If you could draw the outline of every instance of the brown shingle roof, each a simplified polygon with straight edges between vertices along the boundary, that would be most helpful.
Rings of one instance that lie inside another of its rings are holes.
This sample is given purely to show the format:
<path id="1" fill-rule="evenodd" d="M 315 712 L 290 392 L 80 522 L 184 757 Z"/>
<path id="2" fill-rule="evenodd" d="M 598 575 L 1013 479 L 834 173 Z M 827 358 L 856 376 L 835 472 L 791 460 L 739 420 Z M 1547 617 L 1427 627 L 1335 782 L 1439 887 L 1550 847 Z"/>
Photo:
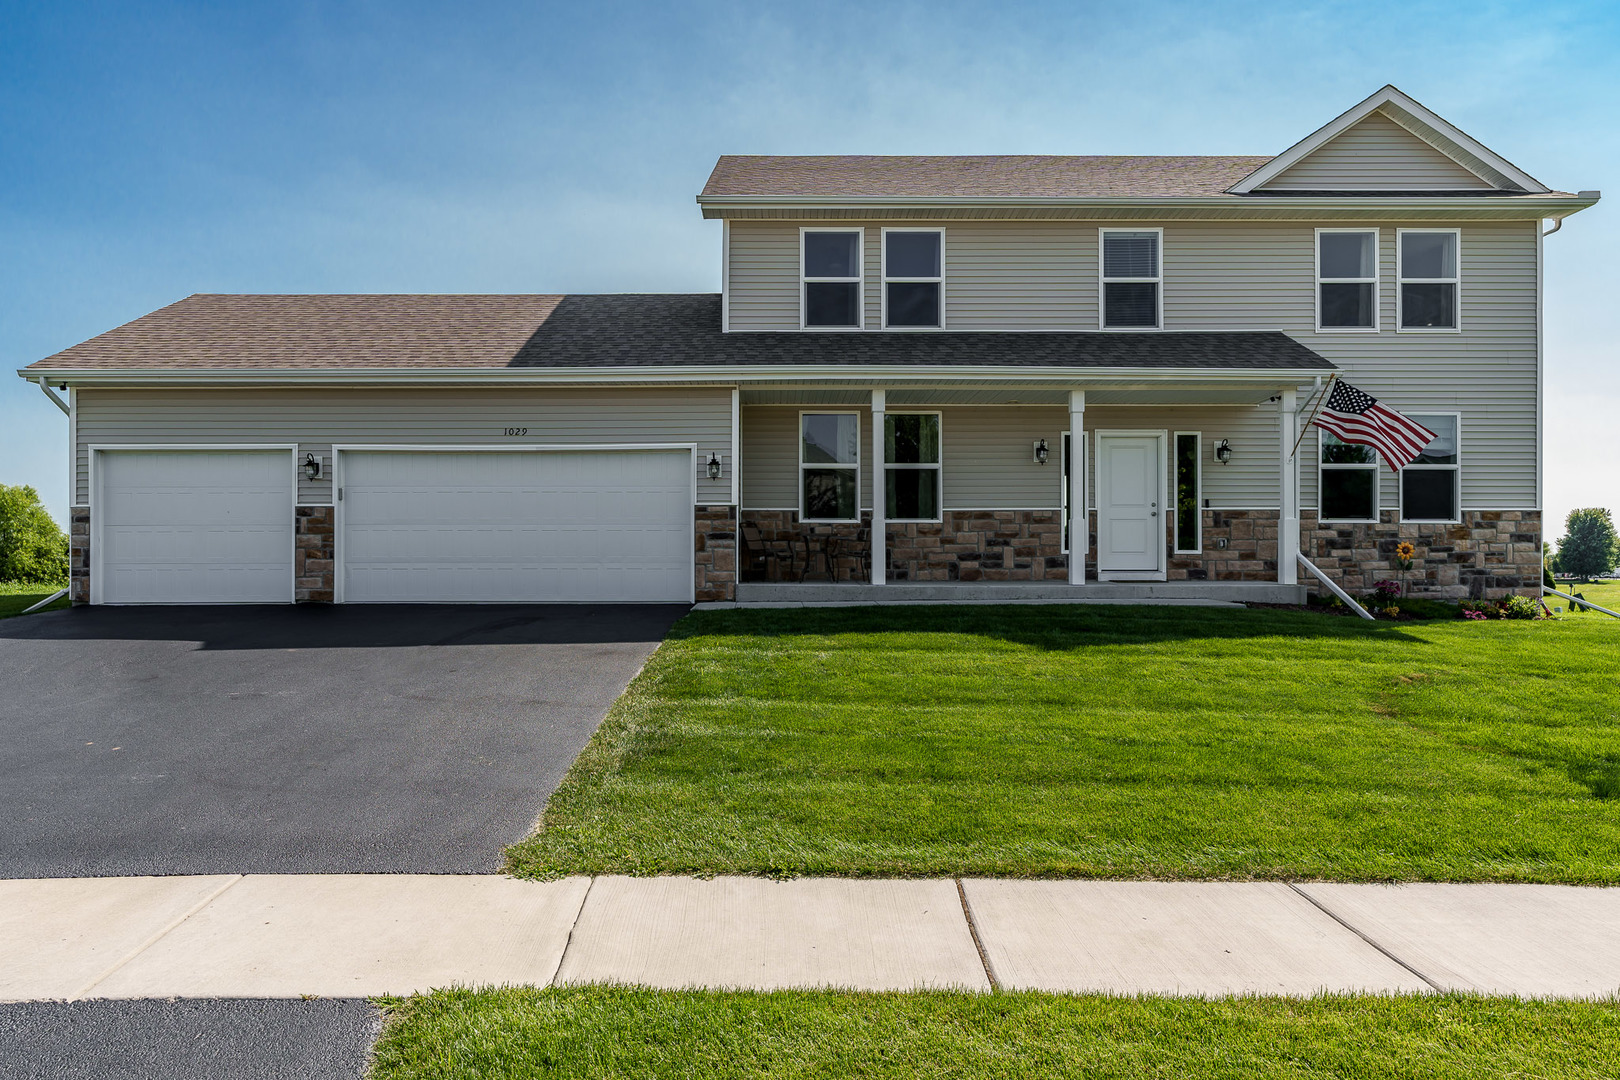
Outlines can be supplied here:
<path id="1" fill-rule="evenodd" d="M 1218 195 L 1272 159 L 1268 156 L 724 156 L 719 159 L 703 191 L 703 196 L 856 197 L 961 197 L 998 198 L 1189 197 Z"/>
<path id="2" fill-rule="evenodd" d="M 1088 333 L 1084 332 L 971 333 L 721 333 L 718 294 L 570 295 L 195 295 L 32 365 L 40 371 L 245 371 L 555 369 L 753 365 L 950 365 L 1332 370 L 1329 362 L 1281 332 Z"/>

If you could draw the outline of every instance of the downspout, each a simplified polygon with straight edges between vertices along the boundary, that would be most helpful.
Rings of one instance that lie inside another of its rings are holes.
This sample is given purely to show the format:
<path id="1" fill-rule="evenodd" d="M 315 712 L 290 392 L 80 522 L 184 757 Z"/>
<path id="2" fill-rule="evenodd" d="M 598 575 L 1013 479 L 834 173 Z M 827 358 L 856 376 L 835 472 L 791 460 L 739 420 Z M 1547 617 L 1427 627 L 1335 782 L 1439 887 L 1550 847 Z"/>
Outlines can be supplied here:
<path id="1" fill-rule="evenodd" d="M 1552 228 L 1541 232 L 1543 237 L 1549 236 L 1560 230 L 1565 216 L 1560 216 L 1553 219 L 1554 223 Z"/>
<path id="2" fill-rule="evenodd" d="M 45 377 L 40 377 L 35 380 L 41 389 L 57 406 L 66 415 L 71 416 L 71 410 L 67 403 L 62 400 L 50 387 Z"/>

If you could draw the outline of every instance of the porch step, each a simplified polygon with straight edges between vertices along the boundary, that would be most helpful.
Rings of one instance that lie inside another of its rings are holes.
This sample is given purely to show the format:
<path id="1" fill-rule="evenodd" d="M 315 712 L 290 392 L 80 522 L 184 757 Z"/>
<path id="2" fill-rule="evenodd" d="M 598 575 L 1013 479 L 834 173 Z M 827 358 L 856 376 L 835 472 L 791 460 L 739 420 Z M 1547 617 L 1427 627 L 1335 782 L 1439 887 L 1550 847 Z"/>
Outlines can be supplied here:
<path id="1" fill-rule="evenodd" d="M 1049 582 L 900 582 L 878 586 L 854 583 L 741 583 L 736 586 L 736 606 L 799 604 L 959 603 L 1011 603 L 1026 602 L 1057 603 L 1166 604 L 1256 603 L 1305 604 L 1306 587 L 1268 582 L 1173 582 L 1121 582 L 1089 583 L 1083 586 Z"/>

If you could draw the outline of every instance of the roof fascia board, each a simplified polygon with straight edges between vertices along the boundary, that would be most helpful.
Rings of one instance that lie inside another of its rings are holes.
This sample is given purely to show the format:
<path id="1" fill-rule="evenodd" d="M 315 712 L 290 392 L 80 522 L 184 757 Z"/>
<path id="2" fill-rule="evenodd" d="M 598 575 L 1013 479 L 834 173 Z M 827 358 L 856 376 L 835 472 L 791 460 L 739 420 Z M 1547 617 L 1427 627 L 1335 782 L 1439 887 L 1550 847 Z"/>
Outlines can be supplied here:
<path id="1" fill-rule="evenodd" d="M 1017 382 L 1087 381 L 1128 378 L 1157 384 L 1195 379 L 1228 382 L 1311 380 L 1334 367 L 1241 369 L 1205 367 L 1164 368 L 1044 366 L 1025 370 L 993 365 L 849 365 L 830 370 L 828 364 L 757 366 L 690 366 L 652 373 L 643 368 L 598 368 L 589 371 L 482 369 L 460 371 L 348 369 L 324 371 L 251 370 L 231 371 L 200 369 L 157 371 L 56 370 L 23 369 L 18 375 L 85 386 L 200 385 L 382 385 L 395 386 L 601 385 L 657 387 L 675 384 L 721 386 L 786 379 L 886 379 L 901 380 L 967 378 Z"/>
<path id="2" fill-rule="evenodd" d="M 1400 125 L 1478 176 L 1480 165 L 1488 166 L 1528 193 L 1541 194 L 1550 191 L 1547 187 L 1393 86 L 1387 85 L 1295 144 L 1229 189 L 1232 194 L 1245 194 L 1264 188 L 1266 184 L 1328 142 L 1385 105 L 1392 105 L 1467 151 L 1477 159 L 1474 164 L 1461 159 L 1407 122 Z M 1486 182 L 1497 183 L 1497 178 L 1481 175 Z M 1401 119 L 1390 114 L 1399 124 Z"/>

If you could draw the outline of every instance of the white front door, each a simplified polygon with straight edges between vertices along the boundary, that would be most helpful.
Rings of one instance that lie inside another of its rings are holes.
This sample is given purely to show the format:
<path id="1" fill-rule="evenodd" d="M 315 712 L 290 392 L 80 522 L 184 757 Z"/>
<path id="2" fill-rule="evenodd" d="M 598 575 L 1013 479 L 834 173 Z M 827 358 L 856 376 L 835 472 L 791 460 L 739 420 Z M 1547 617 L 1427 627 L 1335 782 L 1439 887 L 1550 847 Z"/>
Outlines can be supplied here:
<path id="1" fill-rule="evenodd" d="M 340 451 L 339 599 L 345 602 L 691 602 L 694 585 L 694 468 L 691 450 L 488 451 L 346 450 Z"/>
<path id="2" fill-rule="evenodd" d="M 1163 577 L 1166 546 L 1163 483 L 1164 434 L 1160 433 L 1111 433 L 1097 432 L 1098 576 L 1131 579 Z"/>

